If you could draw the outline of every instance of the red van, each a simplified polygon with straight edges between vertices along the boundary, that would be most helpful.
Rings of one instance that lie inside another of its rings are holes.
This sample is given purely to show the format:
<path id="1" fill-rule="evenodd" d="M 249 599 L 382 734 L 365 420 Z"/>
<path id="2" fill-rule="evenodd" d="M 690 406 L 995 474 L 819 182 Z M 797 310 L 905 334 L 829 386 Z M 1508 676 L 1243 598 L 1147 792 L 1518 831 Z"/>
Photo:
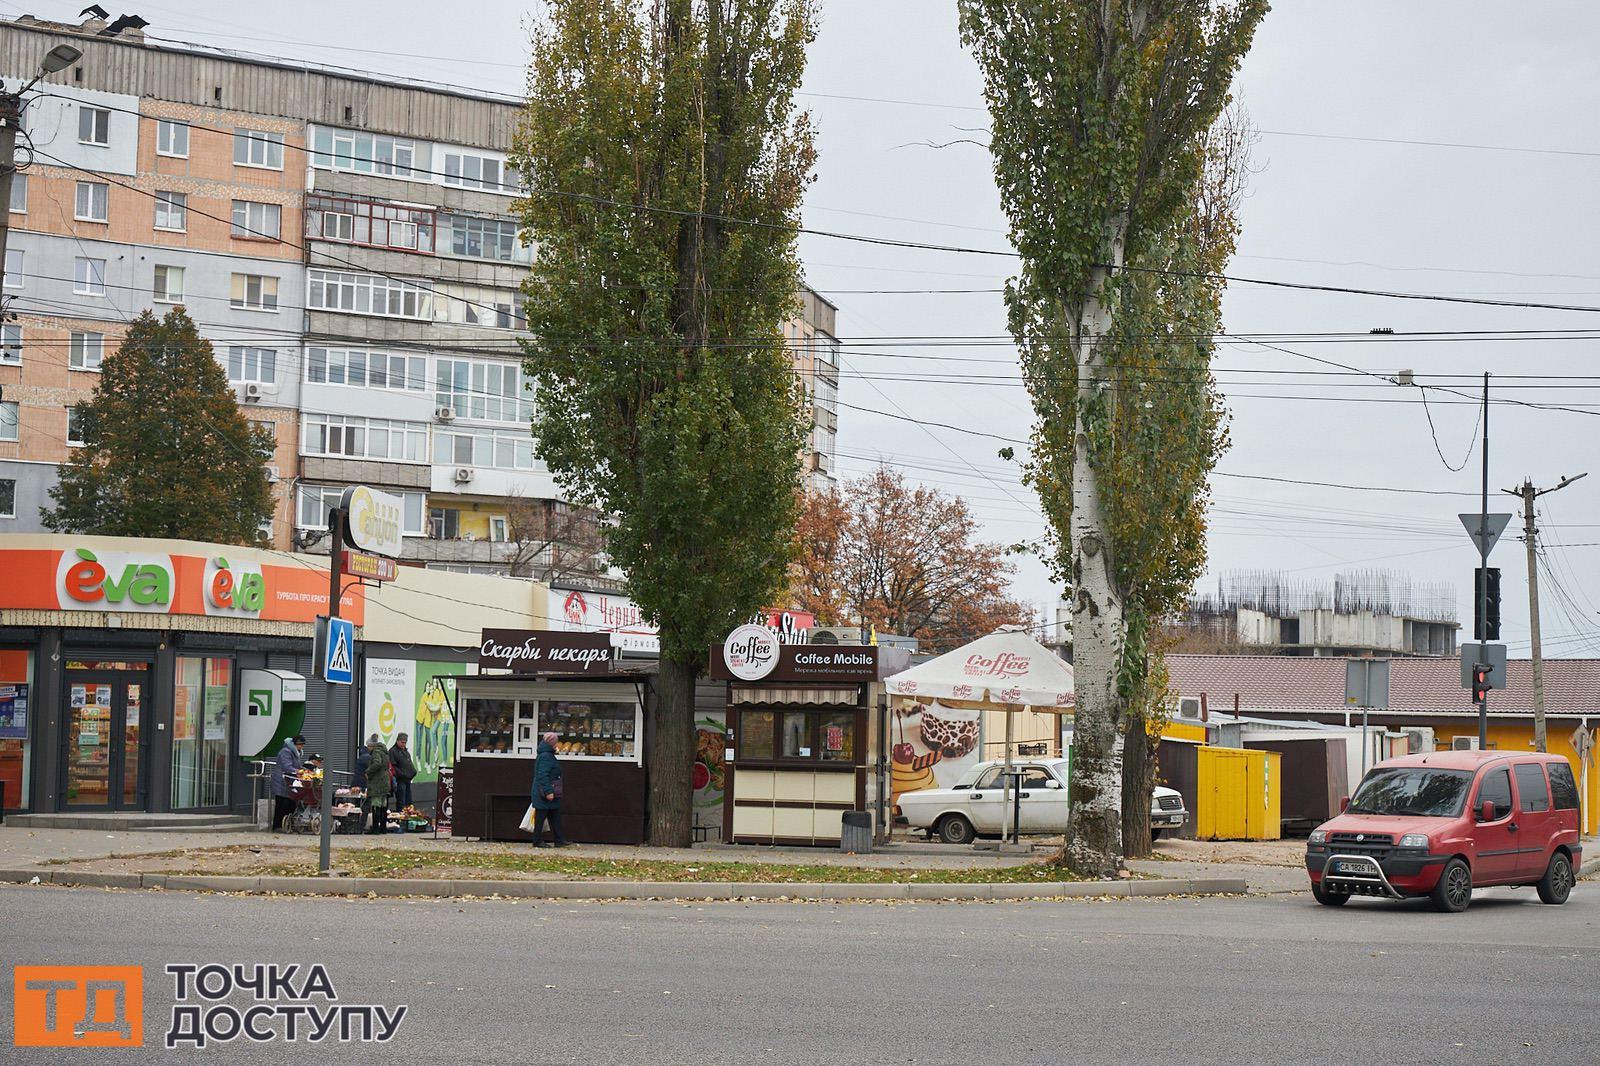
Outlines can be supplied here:
<path id="1" fill-rule="evenodd" d="M 1475 887 L 1534 885 L 1545 904 L 1562 904 L 1569 897 L 1582 856 L 1579 829 L 1579 792 L 1569 763 L 1559 755 L 1492 751 L 1444 751 L 1382 761 L 1370 770 L 1340 815 L 1311 832 L 1305 859 L 1315 900 L 1326 906 L 1343 906 L 1353 894 L 1397 899 L 1428 896 L 1439 911 L 1465 911 Z"/>

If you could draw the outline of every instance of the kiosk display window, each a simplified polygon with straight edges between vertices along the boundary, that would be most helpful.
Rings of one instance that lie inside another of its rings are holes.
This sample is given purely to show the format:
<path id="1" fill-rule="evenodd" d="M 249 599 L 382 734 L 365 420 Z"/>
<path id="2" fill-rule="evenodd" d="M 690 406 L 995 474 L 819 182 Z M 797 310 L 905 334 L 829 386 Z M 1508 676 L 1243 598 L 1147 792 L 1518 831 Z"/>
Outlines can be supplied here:
<path id="1" fill-rule="evenodd" d="M 559 755 L 632 758 L 636 755 L 636 704 L 629 702 L 601 702 L 547 701 L 542 704 L 540 732 L 553 732 L 559 737 L 555 746 Z"/>

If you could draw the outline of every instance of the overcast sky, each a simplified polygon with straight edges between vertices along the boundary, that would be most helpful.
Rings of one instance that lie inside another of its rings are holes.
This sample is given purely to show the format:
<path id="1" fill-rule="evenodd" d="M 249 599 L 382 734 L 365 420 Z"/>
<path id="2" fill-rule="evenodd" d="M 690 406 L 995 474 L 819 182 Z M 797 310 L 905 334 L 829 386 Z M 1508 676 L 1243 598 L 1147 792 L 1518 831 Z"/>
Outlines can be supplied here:
<path id="1" fill-rule="evenodd" d="M 1586 3 L 1279 2 L 1263 23 L 1236 89 L 1262 132 L 1234 275 L 1239 277 L 1600 307 L 1600 221 L 1592 205 L 1600 164 L 1592 117 L 1600 111 L 1600 8 Z M 958 41 L 954 3 L 946 0 L 827 0 L 805 87 L 820 128 L 820 159 L 805 215 L 809 227 L 992 249 L 1008 248 L 985 149 L 967 143 L 929 150 L 985 124 L 976 69 Z M 870 289 L 997 289 L 1013 264 L 1001 257 L 888 249 L 807 236 L 801 243 L 810 283 L 837 303 L 846 354 L 842 402 L 1025 439 L 1032 419 L 996 293 L 883 293 Z M 1474 393 L 1483 370 L 1498 376 L 1497 397 L 1600 409 L 1600 337 L 1329 341 L 1332 332 L 1567 330 L 1600 327 L 1595 314 L 1418 302 L 1233 284 L 1224 315 L 1229 334 L 1279 334 L 1278 347 L 1382 374 L 1405 370 Z M 1232 411 L 1232 447 L 1218 469 L 1233 474 L 1476 493 L 1480 453 L 1452 474 L 1435 449 L 1418 391 L 1372 379 L 1281 372 L 1335 369 L 1286 353 L 1236 341 L 1220 348 L 1217 364 Z M 1381 568 L 1418 583 L 1448 583 L 1468 625 L 1474 551 L 1455 514 L 1479 509 L 1475 497 L 1344 490 L 1217 477 L 1211 541 L 1212 574 L 1264 569 L 1330 584 L 1335 572 Z M 521 88 L 529 3 L 480 0 L 445 20 L 436 2 L 218 4 L 137 3 L 153 34 L 509 92 Z M 1521 509 L 1499 490 L 1530 476 L 1542 486 L 1587 469 L 1596 475 L 1541 501 L 1545 654 L 1600 655 L 1600 416 L 1491 405 L 1491 511 Z M 1013 542 L 1042 532 L 1035 500 L 996 454 L 1000 442 L 846 409 L 841 412 L 841 467 L 858 475 L 880 458 L 969 499 L 994 539 Z M 1491 560 L 1505 571 L 1505 637 L 1515 658 L 1528 652 L 1524 549 L 1511 531 Z M 1451 466 L 1465 462 L 1479 413 L 1468 400 L 1429 395 L 1440 448 Z M 1023 562 L 1017 590 L 1042 606 L 1056 595 L 1041 565 Z M 77 2 L 29 5 L 39 16 L 73 18 Z M 995 381 L 939 383 L 940 375 L 983 375 Z M 1388 143 L 1383 140 L 1451 142 L 1461 148 Z"/>

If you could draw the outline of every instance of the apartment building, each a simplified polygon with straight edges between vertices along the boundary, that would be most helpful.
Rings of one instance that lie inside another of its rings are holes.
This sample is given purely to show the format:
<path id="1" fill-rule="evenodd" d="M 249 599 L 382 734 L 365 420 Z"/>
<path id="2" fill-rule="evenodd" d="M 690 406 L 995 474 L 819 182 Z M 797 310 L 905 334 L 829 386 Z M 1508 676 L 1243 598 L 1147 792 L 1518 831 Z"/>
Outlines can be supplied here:
<path id="1" fill-rule="evenodd" d="M 92 389 L 100 361 L 138 310 L 184 305 L 213 345 L 251 418 L 277 434 L 274 547 L 324 552 L 327 509 L 347 484 L 372 484 L 404 497 L 408 560 L 433 568 L 603 583 L 605 564 L 594 520 L 564 504 L 527 431 L 535 397 L 520 365 L 521 281 L 533 257 L 510 212 L 522 182 L 505 157 L 519 113 L 519 101 L 272 59 L 148 42 L 140 30 L 94 18 L 70 27 L 26 17 L 0 24 L 0 76 L 27 76 L 50 47 L 67 40 L 84 52 L 77 64 L 41 83 L 25 112 L 32 160 L 13 188 L 5 290 L 17 317 L 0 332 L 0 382 L 8 409 L 0 410 L 0 532 L 35 532 L 58 467 L 73 447 L 72 408 Z M 838 373 L 833 305 L 808 290 L 801 315 L 784 329 L 816 420 L 805 463 L 812 479 L 831 479 Z"/>

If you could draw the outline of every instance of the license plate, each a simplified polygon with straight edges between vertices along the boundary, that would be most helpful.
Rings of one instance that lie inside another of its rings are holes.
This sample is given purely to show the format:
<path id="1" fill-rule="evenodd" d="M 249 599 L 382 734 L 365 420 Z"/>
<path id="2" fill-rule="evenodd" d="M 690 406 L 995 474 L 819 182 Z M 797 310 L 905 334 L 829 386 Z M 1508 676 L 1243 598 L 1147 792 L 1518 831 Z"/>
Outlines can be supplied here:
<path id="1" fill-rule="evenodd" d="M 1335 873 L 1372 876 L 1376 871 L 1372 863 L 1365 862 L 1350 862 L 1342 861 L 1335 864 Z"/>

